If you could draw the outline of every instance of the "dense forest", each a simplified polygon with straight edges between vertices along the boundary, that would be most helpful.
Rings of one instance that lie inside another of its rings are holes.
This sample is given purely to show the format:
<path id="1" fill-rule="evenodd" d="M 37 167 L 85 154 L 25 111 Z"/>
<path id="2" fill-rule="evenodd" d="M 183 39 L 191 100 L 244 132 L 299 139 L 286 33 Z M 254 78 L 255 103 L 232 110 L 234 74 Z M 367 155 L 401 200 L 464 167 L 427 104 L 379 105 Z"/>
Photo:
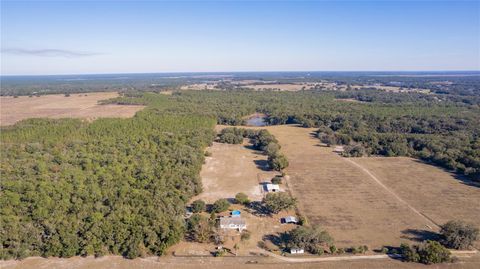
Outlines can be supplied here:
<path id="1" fill-rule="evenodd" d="M 209 118 L 192 115 L 174 115 L 161 111 L 158 107 L 164 98 L 158 95 L 157 102 L 131 119 L 100 119 L 90 123 L 74 119 L 53 120 L 49 119 L 26 120 L 12 127 L 2 129 L 1 136 L 2 147 L 0 211 L 0 258 L 19 258 L 38 255 L 68 257 L 76 255 L 94 255 L 99 256 L 110 253 L 122 255 L 130 258 L 152 254 L 161 255 L 166 248 L 183 238 L 185 205 L 191 197 L 201 191 L 199 172 L 204 159 L 204 149 L 214 138 L 213 128 L 216 121 Z"/>
<path id="2" fill-rule="evenodd" d="M 342 144 L 346 146 L 346 155 L 357 156 L 365 155 L 410 156 L 420 158 L 479 180 L 480 170 L 480 108 L 476 105 L 449 99 L 435 99 L 436 95 L 414 98 L 408 94 L 369 92 L 364 94 L 317 91 L 289 92 L 259 92 L 244 90 L 229 91 L 175 91 L 171 96 L 153 93 L 130 93 L 104 103 L 144 104 L 148 107 L 130 119 L 100 119 L 91 123 L 74 119 L 34 119 L 22 121 L 14 126 L 2 128 L 0 136 L 2 146 L 0 212 L 0 258 L 19 258 L 36 255 L 57 256 L 120 254 L 130 258 L 152 254 L 161 255 L 167 247 L 183 238 L 186 228 L 183 216 L 186 204 L 192 196 L 201 191 L 199 172 L 204 159 L 204 148 L 214 140 L 214 123 L 240 125 L 245 123 L 246 116 L 258 112 L 266 114 L 266 121 L 271 125 L 291 123 L 318 128 L 318 138 L 329 144 Z M 237 139 L 234 131 L 229 138 Z"/>

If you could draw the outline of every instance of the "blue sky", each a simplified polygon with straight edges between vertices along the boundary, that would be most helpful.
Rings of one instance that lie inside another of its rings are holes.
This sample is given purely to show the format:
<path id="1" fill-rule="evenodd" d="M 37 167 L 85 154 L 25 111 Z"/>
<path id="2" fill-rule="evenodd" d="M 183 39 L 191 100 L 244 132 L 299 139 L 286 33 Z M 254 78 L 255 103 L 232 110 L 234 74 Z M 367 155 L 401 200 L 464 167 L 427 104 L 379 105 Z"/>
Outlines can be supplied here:
<path id="1" fill-rule="evenodd" d="M 86 1 L 82 2 L 66 1 L 1 1 L 1 75 L 74 74 L 93 73 L 256 71 L 391 70 L 480 70 L 480 1 L 232 1 L 182 1 L 178 2 L 158 1 Z"/>

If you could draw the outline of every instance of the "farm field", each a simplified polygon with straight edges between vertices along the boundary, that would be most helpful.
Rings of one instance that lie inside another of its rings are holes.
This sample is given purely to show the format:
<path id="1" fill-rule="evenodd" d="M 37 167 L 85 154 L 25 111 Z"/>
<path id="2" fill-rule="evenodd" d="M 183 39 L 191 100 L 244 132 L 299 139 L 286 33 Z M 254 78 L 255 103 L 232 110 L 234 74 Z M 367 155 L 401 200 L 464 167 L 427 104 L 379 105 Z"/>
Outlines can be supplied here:
<path id="1" fill-rule="evenodd" d="M 390 158 L 384 162 L 389 163 L 390 167 L 382 169 L 393 174 L 377 175 L 383 181 L 378 182 L 356 164 L 356 159 L 351 160 L 334 154 L 331 149 L 319 144 L 319 140 L 312 136 L 313 128 L 300 128 L 290 125 L 266 127 L 279 141 L 290 163 L 286 173 L 290 175 L 289 185 L 293 194 L 299 201 L 300 210 L 306 215 L 311 223 L 319 225 L 329 231 L 335 239 L 338 246 L 367 245 L 370 249 L 379 248 L 385 245 L 398 245 L 403 242 L 415 243 L 417 237 L 427 236 L 432 232 L 439 231 L 436 223 L 441 224 L 450 219 L 471 215 L 465 219 L 478 222 L 477 216 L 480 193 L 480 189 L 462 184 L 450 174 L 436 167 L 405 158 Z M 395 183 L 398 178 L 390 176 L 401 170 L 408 179 L 400 184 Z M 409 188 L 416 189 L 414 194 L 406 195 Z M 358 161 L 368 163 L 370 158 L 363 158 Z M 400 192 L 402 186 L 413 185 Z M 377 158 L 372 158 L 373 162 L 382 162 Z M 429 195 L 423 194 L 429 189 Z M 469 206 L 462 206 L 467 202 Z"/>
<path id="2" fill-rule="evenodd" d="M 366 169 L 380 180 L 406 201 L 438 224 L 442 224 L 452 219 L 460 219 L 474 223 L 480 223 L 480 214 L 474 212 L 480 212 L 480 185 L 474 183 L 466 179 L 455 179 L 456 175 L 452 174 L 432 165 L 428 165 L 419 160 L 403 157 L 388 158 L 376 157 L 370 157 L 368 158 L 354 158 L 351 160 Z"/>
<path id="3" fill-rule="evenodd" d="M 111 92 L 95 92 L 97 93 L 76 94 L 66 97 L 62 94 L 48 95 L 44 95 L 37 97 L 20 96 L 16 98 L 10 96 L 0 97 L 0 125 L 4 126 L 14 124 L 19 121 L 29 118 L 40 118 L 44 117 L 51 118 L 84 118 L 88 120 L 92 120 L 103 117 L 119 117 L 123 118 L 132 117 L 138 111 L 144 108 L 143 106 L 125 105 L 99 105 L 98 101 L 107 99 L 117 97 L 119 93 Z"/>

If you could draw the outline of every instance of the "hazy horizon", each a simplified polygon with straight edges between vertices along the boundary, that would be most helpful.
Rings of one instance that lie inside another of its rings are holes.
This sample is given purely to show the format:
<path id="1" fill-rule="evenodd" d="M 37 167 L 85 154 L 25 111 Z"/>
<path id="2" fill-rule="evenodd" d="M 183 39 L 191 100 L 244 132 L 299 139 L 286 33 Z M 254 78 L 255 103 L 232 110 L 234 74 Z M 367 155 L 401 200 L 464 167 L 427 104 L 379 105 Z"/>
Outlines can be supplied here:
<path id="1" fill-rule="evenodd" d="M 257 72 L 373 72 L 480 71 L 480 3 L 476 1 L 288 1 L 239 2 L 235 1 L 192 2 L 118 1 L 87 2 L 67 1 L 2 1 L 1 18 L 1 75 L 84 75 L 95 74 Z"/>

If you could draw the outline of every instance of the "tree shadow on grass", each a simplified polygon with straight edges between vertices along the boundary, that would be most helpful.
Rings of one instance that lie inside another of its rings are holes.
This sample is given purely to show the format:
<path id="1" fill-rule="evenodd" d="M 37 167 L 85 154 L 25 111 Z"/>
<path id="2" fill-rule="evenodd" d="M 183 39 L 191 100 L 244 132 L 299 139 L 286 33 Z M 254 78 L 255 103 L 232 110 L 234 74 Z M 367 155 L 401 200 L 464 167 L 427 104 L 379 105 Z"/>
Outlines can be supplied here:
<path id="1" fill-rule="evenodd" d="M 263 241 L 269 241 L 272 243 L 280 249 L 284 249 L 286 248 L 286 244 L 285 244 L 287 237 L 286 239 L 286 234 L 282 233 L 280 234 L 268 234 L 263 236 Z"/>
<path id="2" fill-rule="evenodd" d="M 249 203 L 248 207 L 249 213 L 253 214 L 253 215 L 261 217 L 269 215 L 270 213 L 264 206 L 260 201 L 253 201 Z"/>
<path id="3" fill-rule="evenodd" d="M 426 230 L 416 229 L 407 229 L 402 231 L 403 236 L 401 236 L 402 238 L 407 239 L 418 242 L 422 242 L 426 240 L 437 240 L 441 239 L 441 235 L 435 232 Z"/>
<path id="4" fill-rule="evenodd" d="M 473 180 L 464 175 L 457 173 L 442 167 L 432 162 L 426 160 L 416 159 L 415 158 L 415 162 L 424 164 L 431 165 L 437 167 L 445 172 L 449 174 L 457 180 L 461 182 L 463 184 L 469 186 L 480 188 L 480 182 L 476 181 Z"/>
<path id="5" fill-rule="evenodd" d="M 265 160 L 254 160 L 254 162 L 258 169 L 262 170 L 263 171 L 271 171 L 270 167 L 269 166 L 267 161 Z"/>

